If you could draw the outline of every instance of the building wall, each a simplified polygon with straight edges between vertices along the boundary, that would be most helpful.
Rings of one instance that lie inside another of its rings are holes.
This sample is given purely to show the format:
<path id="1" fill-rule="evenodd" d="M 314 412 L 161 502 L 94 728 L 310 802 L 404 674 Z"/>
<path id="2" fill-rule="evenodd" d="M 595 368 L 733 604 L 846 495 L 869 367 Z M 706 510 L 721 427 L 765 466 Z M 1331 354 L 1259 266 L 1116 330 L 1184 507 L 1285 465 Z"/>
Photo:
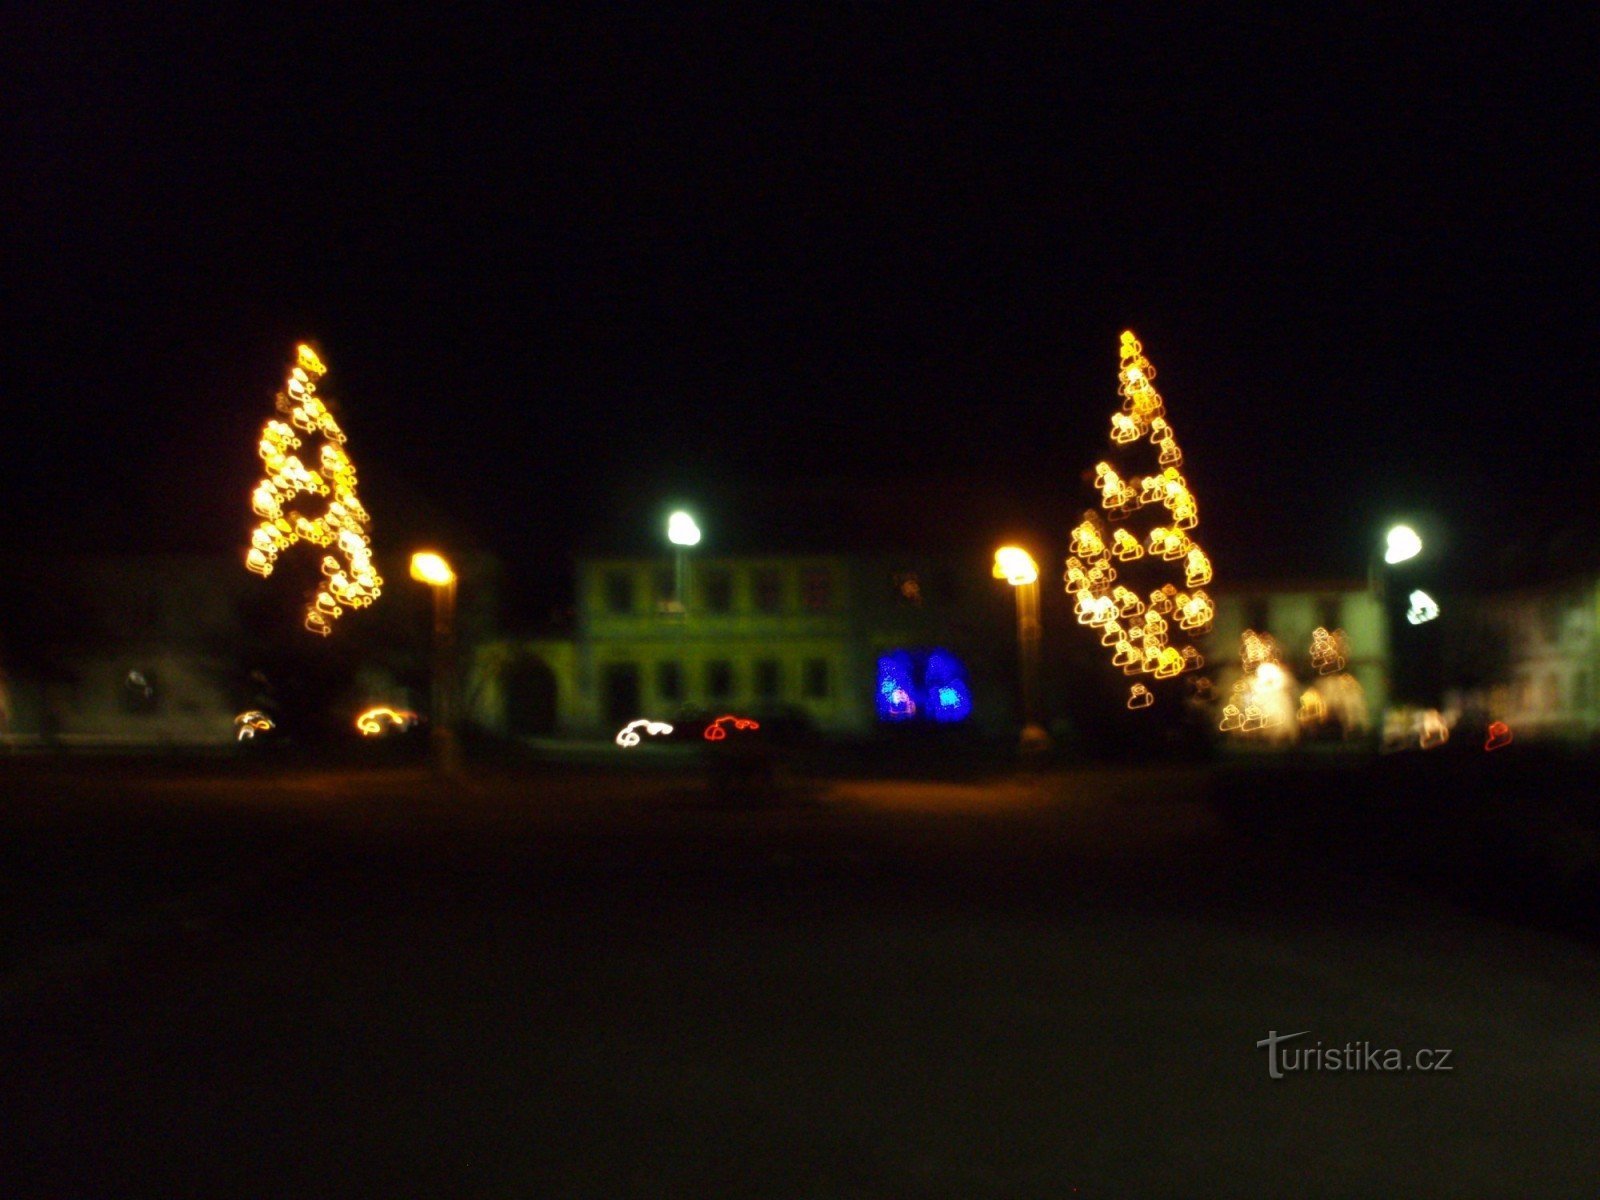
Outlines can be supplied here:
<path id="1" fill-rule="evenodd" d="M 679 708 L 798 709 L 823 730 L 844 731 L 862 727 L 861 706 L 851 702 L 852 680 L 849 647 L 853 601 L 851 576 L 845 561 L 834 557 L 755 557 L 734 559 L 688 555 L 685 570 L 686 595 L 681 610 L 675 596 L 675 572 L 671 560 L 594 559 L 579 564 L 579 629 L 572 723 L 576 728 L 603 729 L 620 713 L 607 713 L 610 672 L 631 666 L 638 672 L 640 715 L 668 714 Z M 776 664 L 778 689 L 772 696 L 758 695 L 758 663 Z M 824 695 L 809 695 L 805 686 L 810 663 L 821 663 L 826 677 Z M 673 699 L 661 687 L 663 664 L 678 664 L 681 695 Z M 732 686 L 720 696 L 712 687 L 714 673 L 725 668 Z"/>
<path id="2" fill-rule="evenodd" d="M 1359 682 L 1371 719 L 1378 720 L 1388 703 L 1388 639 L 1381 602 L 1363 584 L 1336 583 L 1254 588 L 1219 588 L 1212 592 L 1218 610 L 1209 644 L 1208 666 L 1225 687 L 1230 666 L 1236 667 L 1244 630 L 1270 634 L 1280 644 L 1285 665 L 1302 686 L 1318 676 L 1310 661 L 1311 636 L 1316 627 L 1344 631 L 1349 649 L 1346 671 Z"/>
<path id="3" fill-rule="evenodd" d="M 1486 628 L 1504 637 L 1508 680 L 1468 699 L 1483 706 L 1491 719 L 1504 720 L 1520 735 L 1586 740 L 1600 733 L 1600 637 L 1600 584 L 1591 580 L 1492 596 L 1478 602 Z"/>

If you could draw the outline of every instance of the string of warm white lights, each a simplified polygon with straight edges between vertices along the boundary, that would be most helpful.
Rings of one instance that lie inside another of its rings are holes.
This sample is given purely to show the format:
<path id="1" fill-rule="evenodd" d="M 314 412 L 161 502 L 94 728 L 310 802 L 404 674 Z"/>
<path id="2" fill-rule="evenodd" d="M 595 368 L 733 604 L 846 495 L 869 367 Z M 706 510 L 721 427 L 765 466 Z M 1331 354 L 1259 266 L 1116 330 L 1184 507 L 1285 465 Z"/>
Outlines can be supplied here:
<path id="1" fill-rule="evenodd" d="M 279 556 L 300 541 L 335 552 L 322 556 L 322 580 L 306 608 L 305 629 L 326 637 L 346 608 L 366 608 L 379 597 L 383 581 L 374 568 L 367 529 L 371 519 L 356 494 L 357 475 L 353 464 L 343 448 L 346 438 L 331 412 L 316 395 L 317 384 L 327 369 L 311 347 L 299 345 L 283 391 L 276 396 L 276 408 L 288 420 L 270 419 L 263 428 L 258 449 L 265 473 L 252 494 L 252 511 L 261 520 L 252 532 L 246 559 L 247 570 L 269 577 Z M 329 500 L 322 514 L 309 518 L 290 504 L 304 494 Z M 316 445 L 315 467 L 308 467 L 298 454 L 308 438 Z"/>
<path id="2" fill-rule="evenodd" d="M 1128 675 L 1170 679 L 1202 667 L 1205 659 L 1192 641 L 1174 645 L 1173 628 L 1195 640 L 1209 631 L 1216 612 L 1203 587 L 1212 580 L 1211 562 L 1189 533 L 1198 525 L 1198 503 L 1179 469 L 1183 457 L 1161 397 L 1152 384 L 1156 373 L 1132 331 L 1121 334 L 1119 381 L 1122 409 L 1112 415 L 1110 438 L 1116 448 L 1129 450 L 1146 440 L 1156 452 L 1157 471 L 1149 475 L 1124 474 L 1107 462 L 1096 463 L 1094 484 L 1101 494 L 1101 513 L 1090 510 L 1073 530 L 1064 579 L 1079 622 L 1100 631 L 1102 644 L 1112 650 L 1111 663 Z M 1167 581 L 1144 596 L 1119 579 L 1113 560 L 1126 566 L 1140 561 L 1178 564 L 1183 584 Z M 1163 507 L 1166 515 L 1142 537 L 1124 527 L 1108 532 L 1107 523 L 1128 520 L 1153 504 Z M 1133 683 L 1127 703 L 1131 710 L 1153 705 L 1154 693 L 1141 682 Z"/>

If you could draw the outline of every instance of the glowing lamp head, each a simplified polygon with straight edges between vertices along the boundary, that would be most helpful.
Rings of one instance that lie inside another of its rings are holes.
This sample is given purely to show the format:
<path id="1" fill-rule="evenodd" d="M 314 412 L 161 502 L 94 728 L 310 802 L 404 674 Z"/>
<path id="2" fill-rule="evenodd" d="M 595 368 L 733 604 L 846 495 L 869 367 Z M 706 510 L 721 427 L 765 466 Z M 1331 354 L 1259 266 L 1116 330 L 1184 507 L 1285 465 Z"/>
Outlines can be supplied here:
<path id="1" fill-rule="evenodd" d="M 435 587 L 445 586 L 454 582 L 455 575 L 450 566 L 442 556 L 433 552 L 417 552 L 412 557 L 410 567 L 411 576 L 419 581 Z"/>
<path id="2" fill-rule="evenodd" d="M 1406 614 L 1408 622 L 1413 625 L 1421 625 L 1438 617 L 1440 610 L 1436 601 L 1427 593 L 1419 589 L 1412 592 L 1408 598 L 1410 603 Z"/>
<path id="3" fill-rule="evenodd" d="M 678 546 L 692 547 L 701 541 L 701 532 L 690 514 L 678 510 L 670 515 L 667 528 L 667 535 L 670 542 Z"/>
<path id="4" fill-rule="evenodd" d="M 1411 527 L 1404 525 L 1398 525 L 1388 531 L 1386 542 L 1385 563 L 1392 565 L 1407 561 L 1420 553 L 1423 545 L 1419 536 Z"/>
<path id="5" fill-rule="evenodd" d="M 996 550 L 993 571 L 994 577 L 1004 579 L 1013 586 L 1022 586 L 1036 582 L 1038 578 L 1038 568 L 1036 562 L 1026 550 L 1015 546 L 1006 546 Z"/>

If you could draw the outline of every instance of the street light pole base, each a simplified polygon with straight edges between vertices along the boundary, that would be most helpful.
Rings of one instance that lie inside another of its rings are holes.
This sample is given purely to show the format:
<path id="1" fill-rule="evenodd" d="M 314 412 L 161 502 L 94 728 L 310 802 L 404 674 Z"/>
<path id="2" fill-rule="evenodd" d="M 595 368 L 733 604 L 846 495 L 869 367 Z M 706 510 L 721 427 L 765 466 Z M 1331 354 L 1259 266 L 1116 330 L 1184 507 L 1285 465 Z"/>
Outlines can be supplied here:
<path id="1" fill-rule="evenodd" d="M 1024 758 L 1035 758 L 1041 756 L 1050 750 L 1052 743 L 1050 736 L 1043 727 L 1035 723 L 1031 723 L 1023 727 L 1020 735 L 1019 748 Z"/>

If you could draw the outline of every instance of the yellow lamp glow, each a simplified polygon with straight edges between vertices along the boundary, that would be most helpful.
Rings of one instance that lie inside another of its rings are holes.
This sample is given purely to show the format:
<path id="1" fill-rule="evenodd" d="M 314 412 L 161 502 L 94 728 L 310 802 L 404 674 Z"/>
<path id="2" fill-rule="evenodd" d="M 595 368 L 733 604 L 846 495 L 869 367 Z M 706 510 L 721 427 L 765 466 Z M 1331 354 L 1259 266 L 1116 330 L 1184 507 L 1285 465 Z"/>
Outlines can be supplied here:
<path id="1" fill-rule="evenodd" d="M 1004 579 L 1013 586 L 1021 586 L 1034 583 L 1038 578 L 1038 570 L 1037 563 L 1027 551 L 1017 546 L 1004 546 L 996 551 L 993 572 L 994 577 Z"/>
<path id="2" fill-rule="evenodd" d="M 446 560 L 436 552 L 423 551 L 413 554 L 410 564 L 410 573 L 413 578 L 434 587 L 446 586 L 454 581 L 456 577 Z"/>

